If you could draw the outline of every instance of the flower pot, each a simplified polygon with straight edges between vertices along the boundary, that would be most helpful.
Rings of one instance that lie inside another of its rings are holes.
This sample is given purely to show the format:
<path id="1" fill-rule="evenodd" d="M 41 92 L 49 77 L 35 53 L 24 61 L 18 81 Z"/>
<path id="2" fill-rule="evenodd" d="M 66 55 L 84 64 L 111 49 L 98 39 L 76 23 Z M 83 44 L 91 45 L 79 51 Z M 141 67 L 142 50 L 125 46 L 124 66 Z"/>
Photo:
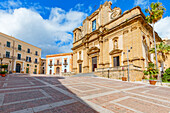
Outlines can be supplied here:
<path id="1" fill-rule="evenodd" d="M 3 77 L 7 76 L 5 74 L 1 74 L 2 78 Z"/>
<path id="2" fill-rule="evenodd" d="M 127 78 L 126 77 L 122 77 L 122 81 L 127 81 Z"/>
<path id="3" fill-rule="evenodd" d="M 151 85 L 155 85 L 157 81 L 151 80 L 149 80 L 149 81 Z"/>

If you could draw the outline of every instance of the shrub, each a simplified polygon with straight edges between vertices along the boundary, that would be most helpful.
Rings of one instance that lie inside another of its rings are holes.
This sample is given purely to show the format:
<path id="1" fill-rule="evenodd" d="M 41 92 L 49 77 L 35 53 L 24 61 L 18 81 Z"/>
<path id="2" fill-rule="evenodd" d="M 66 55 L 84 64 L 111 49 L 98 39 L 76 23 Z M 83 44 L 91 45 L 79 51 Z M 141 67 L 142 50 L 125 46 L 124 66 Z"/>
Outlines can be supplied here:
<path id="1" fill-rule="evenodd" d="M 147 64 L 149 65 L 147 68 L 147 70 L 143 71 L 144 75 L 149 75 L 149 78 L 152 80 L 157 78 L 156 74 L 157 75 L 158 74 L 158 70 L 156 69 L 155 68 L 154 64 L 152 63 Z"/>
<path id="2" fill-rule="evenodd" d="M 164 74 L 163 73 L 162 81 L 165 82 L 170 82 L 170 68 L 166 69 L 166 70 Z"/>
<path id="3" fill-rule="evenodd" d="M 9 65 L 2 65 L 2 68 L 6 68 L 7 70 L 8 66 Z"/>
<path id="4" fill-rule="evenodd" d="M 6 74 L 8 72 L 4 71 L 1 71 L 0 74 Z"/>

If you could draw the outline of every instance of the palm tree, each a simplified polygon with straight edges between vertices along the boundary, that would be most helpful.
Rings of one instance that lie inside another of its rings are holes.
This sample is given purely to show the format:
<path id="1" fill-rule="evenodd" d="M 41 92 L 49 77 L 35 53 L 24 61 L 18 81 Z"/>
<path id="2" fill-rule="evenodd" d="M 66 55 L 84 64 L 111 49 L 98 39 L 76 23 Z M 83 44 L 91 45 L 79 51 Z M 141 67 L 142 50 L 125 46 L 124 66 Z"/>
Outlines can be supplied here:
<path id="1" fill-rule="evenodd" d="M 155 37 L 154 24 L 162 18 L 165 10 L 167 10 L 161 5 L 163 4 L 159 2 L 155 3 L 153 3 L 155 2 L 151 3 L 150 7 L 147 8 L 149 9 L 145 9 L 145 12 L 150 14 L 146 17 L 146 21 L 151 24 L 152 24 L 153 30 L 154 45 L 155 49 L 155 53 L 156 65 L 156 69 L 158 69 L 158 65 L 157 54 L 156 44 Z M 159 75 L 158 78 L 159 80 Z"/>
<path id="2" fill-rule="evenodd" d="M 170 46 L 169 45 L 165 45 L 162 41 L 161 43 L 156 45 L 156 49 L 158 57 L 158 62 L 160 62 L 162 69 L 163 69 L 164 69 L 163 65 L 166 59 L 167 59 L 167 55 L 169 54 L 170 50 Z M 149 51 L 150 53 L 154 53 L 155 52 L 155 48 L 151 48 Z M 165 70 L 163 70 L 161 70 L 163 71 Z"/>

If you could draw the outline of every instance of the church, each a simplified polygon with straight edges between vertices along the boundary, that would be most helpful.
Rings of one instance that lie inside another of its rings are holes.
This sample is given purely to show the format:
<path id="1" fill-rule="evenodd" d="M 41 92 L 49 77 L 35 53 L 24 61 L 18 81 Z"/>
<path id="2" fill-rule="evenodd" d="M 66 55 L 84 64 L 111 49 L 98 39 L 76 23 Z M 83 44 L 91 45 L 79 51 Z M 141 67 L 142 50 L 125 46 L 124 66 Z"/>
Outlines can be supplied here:
<path id="1" fill-rule="evenodd" d="M 73 49 L 73 72 L 78 73 L 82 73 L 101 72 L 108 69 L 112 70 L 116 70 L 120 71 L 125 69 L 126 70 L 129 63 L 132 72 L 133 69 L 134 77 L 136 73 L 142 73 L 144 69 L 148 66 L 148 62 L 154 62 L 154 54 L 151 54 L 147 51 L 154 46 L 153 32 L 152 26 L 145 22 L 145 16 L 141 10 L 138 6 L 126 11 L 122 13 L 122 11 L 119 7 L 111 8 L 112 2 L 107 1 L 102 5 L 94 12 L 84 20 L 82 26 L 78 27 L 79 28 L 74 29 L 73 33 L 74 35 L 72 51 Z M 161 42 L 162 40 L 156 32 L 156 42 Z M 142 80 L 142 76 L 134 79 Z"/>

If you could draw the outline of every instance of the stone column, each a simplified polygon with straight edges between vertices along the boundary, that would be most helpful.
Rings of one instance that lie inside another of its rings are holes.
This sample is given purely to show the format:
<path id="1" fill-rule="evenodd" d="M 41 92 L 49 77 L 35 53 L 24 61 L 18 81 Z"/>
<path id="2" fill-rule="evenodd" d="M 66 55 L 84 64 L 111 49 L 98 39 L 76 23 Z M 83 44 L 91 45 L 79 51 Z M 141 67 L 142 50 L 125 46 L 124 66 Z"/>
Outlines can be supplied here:
<path id="1" fill-rule="evenodd" d="M 99 39 L 100 49 L 100 53 L 99 56 L 100 54 L 99 59 L 99 68 L 103 68 L 103 37 L 101 35 Z"/>
<path id="2" fill-rule="evenodd" d="M 13 72 L 15 73 L 16 71 L 16 61 L 14 60 Z"/>
<path id="3" fill-rule="evenodd" d="M 24 73 L 24 61 L 22 64 L 22 72 L 20 73 Z"/>
<path id="4" fill-rule="evenodd" d="M 83 73 L 88 73 L 89 71 L 89 57 L 87 53 L 89 48 L 87 43 L 86 43 L 83 49 L 83 60 L 84 64 L 83 69 Z"/>

